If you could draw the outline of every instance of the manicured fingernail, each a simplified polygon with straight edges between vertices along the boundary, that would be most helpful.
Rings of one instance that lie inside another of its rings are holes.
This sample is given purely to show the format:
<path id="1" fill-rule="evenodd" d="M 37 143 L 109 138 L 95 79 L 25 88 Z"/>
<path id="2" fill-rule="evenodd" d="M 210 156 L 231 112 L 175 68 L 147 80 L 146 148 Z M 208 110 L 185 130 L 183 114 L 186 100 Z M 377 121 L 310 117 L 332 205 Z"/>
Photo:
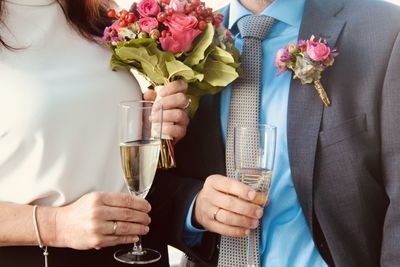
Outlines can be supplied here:
<path id="1" fill-rule="evenodd" d="M 248 236 L 250 235 L 250 230 L 248 229 L 245 231 L 245 235 Z"/>
<path id="2" fill-rule="evenodd" d="M 147 210 L 150 211 L 151 211 L 152 208 L 150 204 L 148 204 Z"/>
<path id="3" fill-rule="evenodd" d="M 132 240 L 132 242 L 138 242 L 139 241 L 139 237 L 134 237 Z"/>
<path id="4" fill-rule="evenodd" d="M 248 194 L 248 196 L 249 200 L 253 200 L 255 198 L 256 194 L 256 192 L 252 190 L 253 191 L 249 191 Z"/>
<path id="5" fill-rule="evenodd" d="M 256 211 L 256 214 L 257 218 L 261 218 L 263 215 L 263 209 L 262 208 L 258 208 Z"/>
<path id="6" fill-rule="evenodd" d="M 145 228 L 145 232 L 148 233 L 150 229 L 149 228 L 147 225 Z"/>
<path id="7" fill-rule="evenodd" d="M 258 224 L 259 226 L 259 221 L 257 220 L 253 220 L 252 223 L 252 228 L 257 228 Z"/>

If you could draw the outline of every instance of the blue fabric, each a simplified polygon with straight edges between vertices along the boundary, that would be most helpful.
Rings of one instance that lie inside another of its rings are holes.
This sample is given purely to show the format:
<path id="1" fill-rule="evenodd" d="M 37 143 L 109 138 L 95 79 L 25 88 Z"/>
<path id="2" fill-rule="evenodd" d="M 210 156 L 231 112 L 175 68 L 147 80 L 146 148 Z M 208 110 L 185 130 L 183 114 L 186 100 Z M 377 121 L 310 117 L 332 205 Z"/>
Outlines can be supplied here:
<path id="1" fill-rule="evenodd" d="M 184 236 L 184 242 L 190 247 L 192 247 L 200 243 L 202 239 L 202 234 L 200 234 L 207 231 L 204 229 L 199 229 L 193 226 L 192 223 L 192 216 L 195 200 L 196 202 L 197 196 L 198 195 L 196 195 L 191 204 L 186 217 L 186 224 Z"/>
<path id="2" fill-rule="evenodd" d="M 277 78 L 277 70 L 274 65 L 274 61 L 277 50 L 289 43 L 297 41 L 303 14 L 305 0 L 276 0 L 260 14 L 274 17 L 276 22 L 271 31 L 263 42 L 263 65 L 261 86 L 260 123 L 266 123 L 277 126 L 277 150 L 272 183 L 269 196 L 270 204 L 265 209 L 261 224 L 261 240 L 260 249 L 262 267 L 285 266 L 301 267 L 306 266 L 327 266 L 317 250 L 313 241 L 299 202 L 292 180 L 288 155 L 287 134 L 287 114 L 289 90 L 292 76 L 288 71 Z M 252 12 L 243 7 L 238 0 L 232 0 L 230 5 L 228 26 L 231 30 L 234 36 L 237 36 L 236 45 L 238 49 L 242 50 L 242 40 L 238 32 L 236 24 L 241 17 L 252 14 Z M 232 86 L 228 86 L 221 92 L 221 122 L 224 143 L 226 138 Z M 199 242 L 201 235 L 199 229 L 192 228 L 191 221 L 187 220 L 186 230 L 192 233 L 187 235 L 193 243 Z M 191 218 L 193 204 L 188 213 L 188 218 Z"/>

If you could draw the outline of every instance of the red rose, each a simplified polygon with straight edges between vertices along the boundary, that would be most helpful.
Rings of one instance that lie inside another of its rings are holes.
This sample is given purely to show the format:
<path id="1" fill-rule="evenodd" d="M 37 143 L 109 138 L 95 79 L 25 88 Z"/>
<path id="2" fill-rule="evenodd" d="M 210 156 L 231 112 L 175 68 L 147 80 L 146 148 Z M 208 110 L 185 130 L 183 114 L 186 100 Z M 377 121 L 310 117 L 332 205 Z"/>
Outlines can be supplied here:
<path id="1" fill-rule="evenodd" d="M 163 23 L 167 26 L 171 36 L 161 37 L 160 42 L 163 50 L 168 51 L 174 53 L 186 52 L 192 49 L 193 40 L 202 32 L 196 28 L 198 22 L 197 18 L 191 15 L 187 15 L 179 13 L 175 13 L 169 17 L 167 21 Z"/>
<path id="2" fill-rule="evenodd" d="M 158 22 L 156 18 L 150 17 L 145 17 L 140 19 L 139 18 L 138 24 L 139 22 L 140 31 L 144 32 L 149 33 L 154 29 L 157 29 L 158 27 Z"/>
<path id="3" fill-rule="evenodd" d="M 143 0 L 139 2 L 137 6 L 137 10 L 142 17 L 157 16 L 161 11 L 161 9 L 156 0 Z"/>

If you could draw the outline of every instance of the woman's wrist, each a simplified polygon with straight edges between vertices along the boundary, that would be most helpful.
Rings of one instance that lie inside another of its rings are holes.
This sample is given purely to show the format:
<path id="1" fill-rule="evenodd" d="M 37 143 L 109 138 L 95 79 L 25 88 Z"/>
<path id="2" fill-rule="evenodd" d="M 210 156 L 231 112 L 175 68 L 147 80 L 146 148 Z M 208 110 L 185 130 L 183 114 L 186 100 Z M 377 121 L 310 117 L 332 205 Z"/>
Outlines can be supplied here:
<path id="1" fill-rule="evenodd" d="M 60 208 L 56 207 L 42 206 L 38 206 L 36 213 L 37 226 L 40 234 L 41 241 L 44 246 L 63 247 L 58 237 L 57 225 L 56 222 L 57 212 Z M 39 240 L 37 240 L 37 245 L 39 245 Z"/>

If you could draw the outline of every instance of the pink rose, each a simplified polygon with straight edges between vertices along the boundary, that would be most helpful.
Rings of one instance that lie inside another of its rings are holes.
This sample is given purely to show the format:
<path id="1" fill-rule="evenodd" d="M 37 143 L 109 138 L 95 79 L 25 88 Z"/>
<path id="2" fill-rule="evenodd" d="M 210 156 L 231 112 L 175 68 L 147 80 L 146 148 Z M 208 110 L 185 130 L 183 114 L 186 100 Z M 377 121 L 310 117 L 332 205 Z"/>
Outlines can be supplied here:
<path id="1" fill-rule="evenodd" d="M 140 31 L 144 32 L 149 33 L 154 29 L 157 29 L 158 27 L 158 22 L 156 18 L 150 17 L 143 17 L 145 18 L 140 18 L 138 22 L 139 23 Z"/>
<path id="2" fill-rule="evenodd" d="M 161 9 L 156 0 L 143 0 L 139 2 L 137 6 L 137 10 L 142 17 L 157 16 L 161 11 Z"/>
<path id="3" fill-rule="evenodd" d="M 307 46 L 306 51 L 310 58 L 315 61 L 323 61 L 328 57 L 329 57 L 331 51 L 329 47 L 325 44 L 324 43 L 316 42 L 309 40 L 307 42 Z"/>
<path id="4" fill-rule="evenodd" d="M 178 53 L 183 52 L 183 48 L 180 42 L 175 39 L 171 36 L 168 36 L 164 37 L 160 37 L 159 40 L 164 51 L 167 51 L 175 54 Z"/>
<path id="5" fill-rule="evenodd" d="M 117 20 L 113 22 L 111 26 L 110 26 L 113 31 L 119 32 L 120 28 L 119 22 L 121 21 Z"/>
<path id="6" fill-rule="evenodd" d="M 175 13 L 169 17 L 167 21 L 163 23 L 168 27 L 168 29 L 171 34 L 170 36 L 166 36 L 159 39 L 163 50 L 168 51 L 174 53 L 186 52 L 192 49 L 193 40 L 202 32 L 196 28 L 198 22 L 197 18 L 191 15 L 186 15 L 179 13 Z"/>
<path id="7" fill-rule="evenodd" d="M 188 0 L 171 0 L 170 3 L 170 7 L 176 12 L 180 13 L 184 13 L 185 11 L 185 7 L 188 2 L 186 1 Z"/>

